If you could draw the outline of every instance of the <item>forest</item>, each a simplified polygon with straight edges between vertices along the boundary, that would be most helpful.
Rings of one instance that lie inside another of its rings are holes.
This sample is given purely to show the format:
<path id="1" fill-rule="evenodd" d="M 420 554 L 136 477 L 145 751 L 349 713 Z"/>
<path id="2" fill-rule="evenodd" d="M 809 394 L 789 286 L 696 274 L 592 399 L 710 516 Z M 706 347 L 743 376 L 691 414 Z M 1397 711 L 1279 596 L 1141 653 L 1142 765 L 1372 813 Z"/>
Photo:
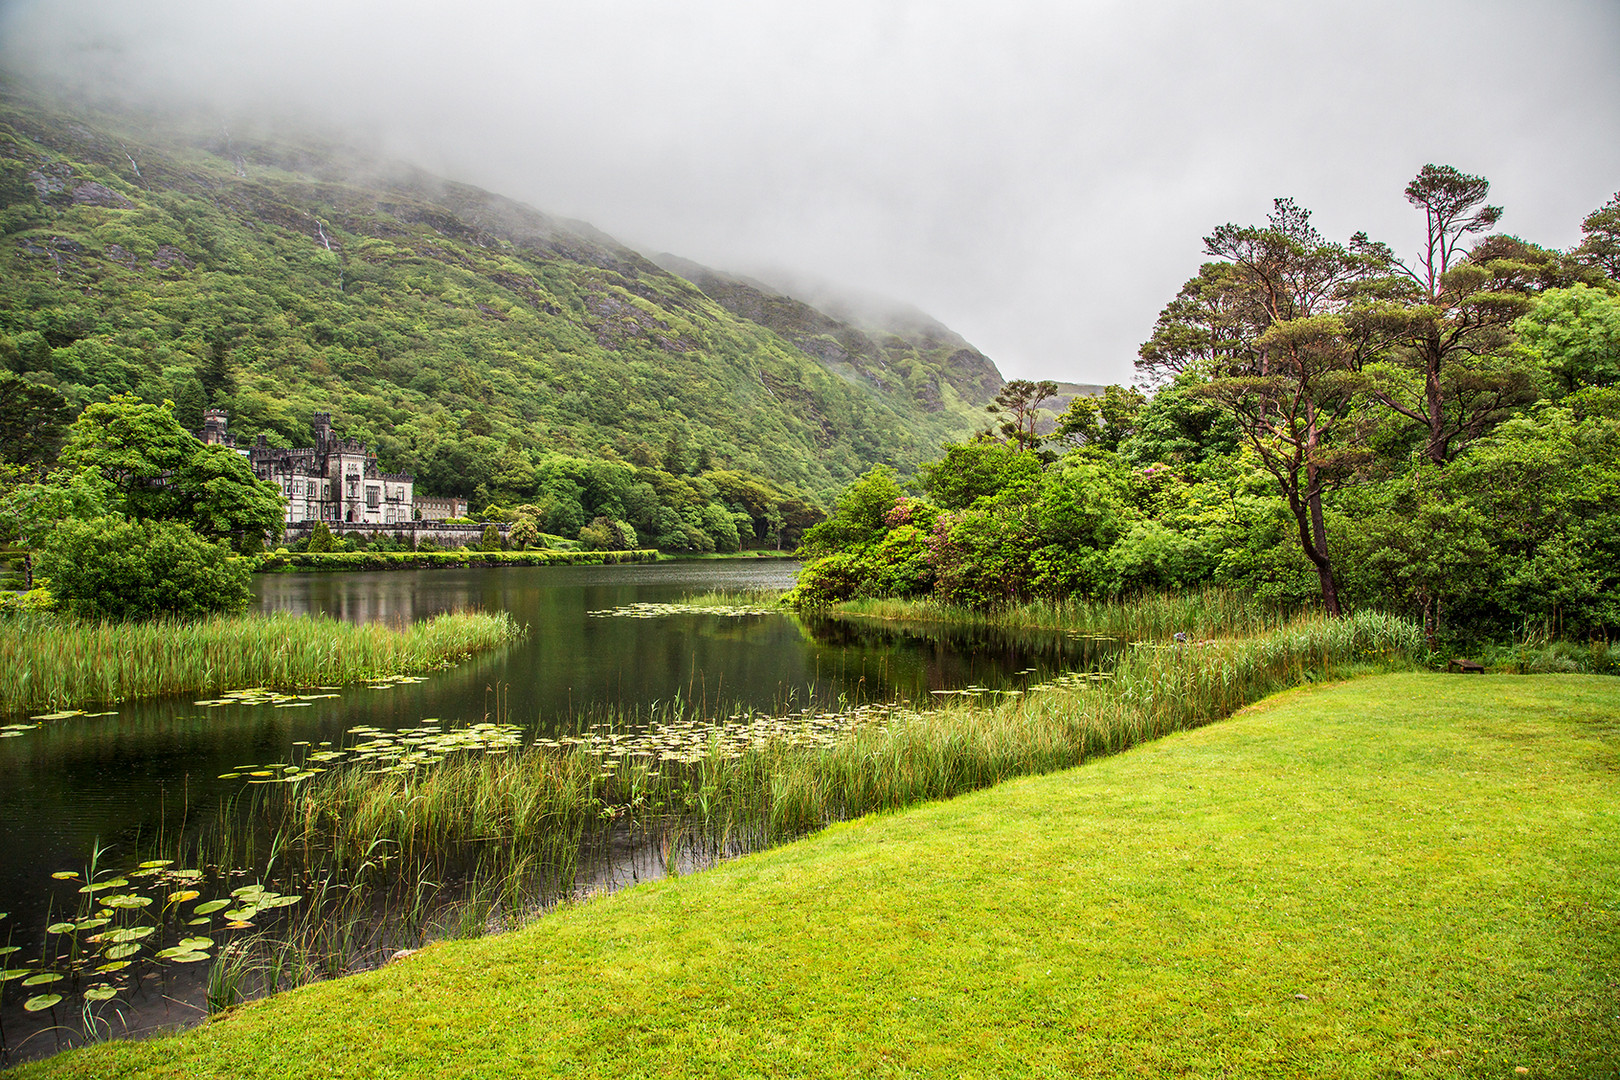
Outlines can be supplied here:
<path id="1" fill-rule="evenodd" d="M 889 468 L 875 468 L 841 495 L 831 518 L 807 534 L 798 602 L 818 605 L 855 597 L 927 598 L 951 606 L 984 609 L 1032 600 L 1111 596 L 1214 584 L 1333 614 L 1374 607 L 1419 619 L 1431 643 L 1526 636 L 1606 641 L 1620 626 L 1620 195 L 1586 216 L 1579 245 L 1563 252 L 1494 231 L 1503 209 L 1488 204 L 1489 182 L 1448 166 L 1427 165 L 1404 190 L 1416 218 L 1402 251 L 1358 233 L 1341 242 L 1320 235 L 1305 208 L 1281 198 L 1263 225 L 1222 225 L 1203 240 L 1208 260 L 1167 303 L 1140 352 L 1138 386 L 1076 400 L 1053 424 L 1039 407 L 1052 385 L 1015 380 L 989 408 L 995 418 L 975 438 L 950 445 L 909 482 Z"/>

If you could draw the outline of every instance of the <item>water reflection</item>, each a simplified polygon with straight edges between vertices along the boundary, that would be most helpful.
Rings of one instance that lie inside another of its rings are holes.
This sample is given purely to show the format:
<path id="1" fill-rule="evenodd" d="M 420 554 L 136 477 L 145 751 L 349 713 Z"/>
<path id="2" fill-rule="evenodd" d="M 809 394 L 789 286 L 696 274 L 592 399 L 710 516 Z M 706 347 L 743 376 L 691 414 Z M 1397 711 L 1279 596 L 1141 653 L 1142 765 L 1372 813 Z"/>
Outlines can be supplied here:
<path id="1" fill-rule="evenodd" d="M 1017 689 L 1067 670 L 1104 664 L 1096 643 L 1059 634 L 1014 635 L 1002 631 L 764 615 L 735 618 L 684 613 L 649 620 L 588 614 L 637 602 L 666 603 L 706 590 L 788 588 L 797 564 L 763 560 L 594 567 L 514 568 L 263 577 L 256 584 L 261 609 L 327 613 L 353 622 L 401 622 L 468 607 L 508 611 L 531 629 L 525 641 L 421 682 L 380 689 L 354 685 L 300 709 L 258 705 L 197 706 L 190 697 L 120 705 L 116 716 L 53 721 L 0 746 L 0 910 L 12 913 L 0 929 L 24 945 L 46 922 L 41 882 L 54 870 L 82 867 L 94 843 L 112 847 L 111 860 L 131 857 L 138 845 L 212 815 L 244 785 L 221 777 L 245 765 L 289 761 L 297 741 L 340 743 L 356 725 L 396 731 L 435 717 L 448 728 L 484 720 L 501 702 L 505 718 L 536 734 L 678 698 L 713 714 L 725 708 L 781 713 L 797 707 L 899 700 L 928 702 L 933 691 L 976 686 Z"/>

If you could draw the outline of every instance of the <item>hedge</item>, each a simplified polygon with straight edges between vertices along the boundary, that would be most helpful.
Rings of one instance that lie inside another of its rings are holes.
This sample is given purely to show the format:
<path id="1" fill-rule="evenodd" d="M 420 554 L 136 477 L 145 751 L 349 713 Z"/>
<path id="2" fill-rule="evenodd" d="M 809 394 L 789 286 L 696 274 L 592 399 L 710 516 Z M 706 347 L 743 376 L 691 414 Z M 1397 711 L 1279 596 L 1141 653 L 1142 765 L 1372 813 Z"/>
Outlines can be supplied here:
<path id="1" fill-rule="evenodd" d="M 659 553 L 655 550 L 609 551 L 560 551 L 543 549 L 526 551 L 487 552 L 474 550 L 377 552 L 369 551 L 309 553 L 273 553 L 265 555 L 256 568 L 261 572 L 350 571 L 474 567 L 641 563 L 657 561 Z"/>

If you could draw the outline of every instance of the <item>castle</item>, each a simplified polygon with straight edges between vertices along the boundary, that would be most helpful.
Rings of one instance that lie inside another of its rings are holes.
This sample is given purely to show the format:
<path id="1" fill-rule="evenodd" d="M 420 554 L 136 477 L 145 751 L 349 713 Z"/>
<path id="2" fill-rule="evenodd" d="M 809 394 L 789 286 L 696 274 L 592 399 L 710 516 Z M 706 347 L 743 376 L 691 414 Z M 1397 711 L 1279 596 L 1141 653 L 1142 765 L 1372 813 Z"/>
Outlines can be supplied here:
<path id="1" fill-rule="evenodd" d="M 438 520 L 466 514 L 465 499 L 414 498 L 414 477 L 407 473 L 385 473 L 379 469 L 375 452 L 352 437 L 342 439 L 332 431 L 329 413 L 313 413 L 315 447 L 290 449 L 271 447 L 262 433 L 253 448 L 243 451 L 258 479 L 278 484 L 286 500 L 286 525 L 309 525 L 316 522 L 381 525 L 407 524 L 415 520 Z M 203 442 L 235 447 L 234 438 L 227 432 L 228 412 L 210 408 L 204 412 L 204 426 L 199 435 Z"/>

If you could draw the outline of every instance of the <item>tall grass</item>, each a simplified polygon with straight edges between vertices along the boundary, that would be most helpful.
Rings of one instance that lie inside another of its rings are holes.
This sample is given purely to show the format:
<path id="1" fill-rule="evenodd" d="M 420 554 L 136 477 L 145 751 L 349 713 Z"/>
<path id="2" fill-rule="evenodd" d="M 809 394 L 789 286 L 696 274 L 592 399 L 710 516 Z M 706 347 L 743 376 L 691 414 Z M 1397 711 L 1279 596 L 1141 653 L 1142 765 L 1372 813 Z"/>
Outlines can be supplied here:
<path id="1" fill-rule="evenodd" d="M 817 747 L 769 739 L 740 754 L 722 752 L 717 741 L 693 763 L 610 763 L 585 750 L 532 747 L 510 755 L 460 758 L 415 773 L 381 774 L 358 767 L 340 768 L 303 784 L 259 787 L 250 813 L 221 816 L 222 829 L 247 820 L 274 834 L 284 856 L 313 871 L 390 886 L 414 880 L 493 879 L 516 872 L 551 896 L 566 895 L 583 861 L 628 831 L 667 845 L 671 836 L 713 850 L 759 847 L 798 836 L 836 820 L 953 796 L 1015 777 L 1067 768 L 1175 731 L 1210 723 L 1276 690 L 1353 670 L 1407 665 L 1424 644 L 1419 629 L 1404 620 L 1367 612 L 1346 619 L 1303 618 L 1258 638 L 1131 649 L 1110 680 L 1046 689 L 1000 705 L 963 704 L 892 715 L 887 723 L 855 727 L 842 739 Z M 252 841 L 215 837 L 193 858 L 229 866 Z"/>
<path id="2" fill-rule="evenodd" d="M 174 693 L 205 693 L 252 687 L 300 687 L 435 670 L 510 641 L 523 632 L 507 613 L 457 612 L 401 627 L 350 624 L 326 616 L 252 615 L 126 623 L 99 622 L 41 613 L 24 613 L 0 619 L 0 714 L 85 706 Z"/>
<path id="3" fill-rule="evenodd" d="M 1137 640 L 1163 639 L 1182 632 L 1193 638 L 1252 636 L 1277 631 L 1290 624 L 1301 612 L 1231 589 L 1211 588 L 1177 593 L 1147 593 L 1133 597 L 1090 601 L 1082 599 L 1036 600 L 985 611 L 943 604 L 933 600 L 863 599 L 845 601 L 833 609 L 840 615 L 899 621 L 936 622 L 1015 629 L 1045 629 L 1117 636 Z"/>

